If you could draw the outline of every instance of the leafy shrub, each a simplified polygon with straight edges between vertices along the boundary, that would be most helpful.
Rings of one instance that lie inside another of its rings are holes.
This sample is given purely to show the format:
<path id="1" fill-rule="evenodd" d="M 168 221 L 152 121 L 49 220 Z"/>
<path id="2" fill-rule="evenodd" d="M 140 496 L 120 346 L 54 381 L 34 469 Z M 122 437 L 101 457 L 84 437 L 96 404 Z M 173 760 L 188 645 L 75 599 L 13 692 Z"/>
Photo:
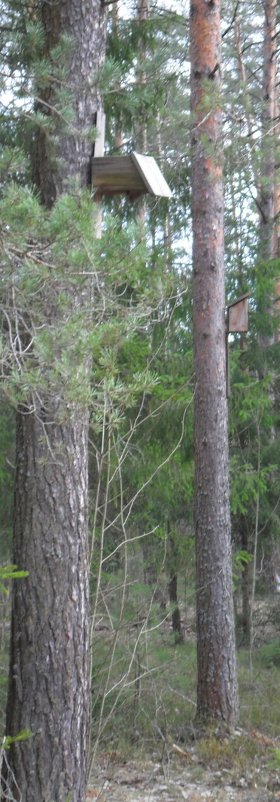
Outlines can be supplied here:
<path id="1" fill-rule="evenodd" d="M 263 646 L 260 651 L 260 658 L 262 663 L 267 667 L 274 665 L 276 666 L 280 666 L 280 640 L 274 640 L 269 643 Z"/>

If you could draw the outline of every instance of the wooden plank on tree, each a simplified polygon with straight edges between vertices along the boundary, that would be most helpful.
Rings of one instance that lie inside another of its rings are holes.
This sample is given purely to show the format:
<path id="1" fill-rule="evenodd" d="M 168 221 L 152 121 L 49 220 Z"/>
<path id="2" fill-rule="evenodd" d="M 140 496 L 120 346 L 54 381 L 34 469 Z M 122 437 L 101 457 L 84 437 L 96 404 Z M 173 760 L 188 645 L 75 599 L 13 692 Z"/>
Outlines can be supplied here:
<path id="1" fill-rule="evenodd" d="M 160 197 L 170 198 L 172 194 L 170 188 L 164 178 L 154 158 L 133 152 L 131 155 L 133 161 L 143 179 L 144 182 L 150 194 Z"/>
<path id="2" fill-rule="evenodd" d="M 241 297 L 237 299 L 228 306 L 228 332 L 247 332 L 249 324 L 248 319 L 248 300 L 249 294 L 246 294 Z"/>
<path id="3" fill-rule="evenodd" d="M 106 118 L 103 109 L 98 109 L 96 116 L 96 138 L 94 144 L 94 157 L 104 157 L 105 133 Z"/>

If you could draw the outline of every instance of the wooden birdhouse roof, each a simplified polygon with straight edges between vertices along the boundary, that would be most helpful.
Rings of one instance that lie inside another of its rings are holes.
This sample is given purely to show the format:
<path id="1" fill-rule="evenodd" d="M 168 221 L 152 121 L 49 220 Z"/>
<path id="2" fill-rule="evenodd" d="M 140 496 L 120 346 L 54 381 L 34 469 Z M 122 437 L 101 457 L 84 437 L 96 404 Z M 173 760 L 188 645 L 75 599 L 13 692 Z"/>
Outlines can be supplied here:
<path id="1" fill-rule="evenodd" d="M 172 193 L 163 175 L 154 158 L 133 152 L 129 155 L 125 156 L 109 156 L 93 157 L 92 162 L 92 185 L 98 194 L 107 195 L 126 193 L 133 197 L 146 193 L 159 197 L 170 198 Z"/>

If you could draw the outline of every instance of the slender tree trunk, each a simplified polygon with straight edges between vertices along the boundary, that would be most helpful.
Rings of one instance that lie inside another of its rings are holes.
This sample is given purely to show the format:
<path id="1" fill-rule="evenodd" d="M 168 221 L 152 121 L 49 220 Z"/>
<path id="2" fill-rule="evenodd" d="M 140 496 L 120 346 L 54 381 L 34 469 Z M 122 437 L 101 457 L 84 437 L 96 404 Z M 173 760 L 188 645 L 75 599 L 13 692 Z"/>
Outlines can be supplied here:
<path id="1" fill-rule="evenodd" d="M 193 228 L 194 336 L 196 385 L 195 396 L 195 485 L 196 489 L 195 514 L 197 572 L 197 632 L 198 672 L 197 717 L 204 720 L 219 719 L 228 726 L 234 725 L 237 717 L 237 697 L 230 527 L 225 347 L 225 332 L 223 194 L 220 91 L 221 58 L 220 1 L 192 0 L 190 12 L 192 133 L 192 204 Z"/>
<path id="2" fill-rule="evenodd" d="M 239 79 L 242 85 L 242 93 L 246 91 L 245 87 L 247 87 L 246 102 L 245 105 L 244 112 L 247 128 L 247 151 L 249 159 L 250 168 L 253 174 L 256 188 L 258 189 L 259 185 L 259 178 L 256 160 L 255 151 L 259 149 L 259 144 L 254 141 L 254 117 L 252 109 L 253 105 L 253 101 L 250 95 L 248 84 L 248 79 L 246 67 L 244 59 L 244 44 L 241 40 L 241 22 L 239 17 L 237 16 L 234 23 L 234 36 L 238 68 Z"/>
<path id="3" fill-rule="evenodd" d="M 251 590 L 252 576 L 252 572 L 250 563 L 246 563 L 242 569 L 241 580 L 242 610 L 242 617 L 241 621 L 242 629 L 242 644 L 248 646 L 250 643 L 250 624 L 251 620 L 250 605 Z M 241 548 L 249 554 L 252 547 L 249 536 L 247 522 L 244 516 L 240 516 L 241 542 Z"/>
<path id="4" fill-rule="evenodd" d="M 168 585 L 169 595 L 169 600 L 172 607 L 172 627 L 175 639 L 175 643 L 183 643 L 184 637 L 181 622 L 180 610 L 178 601 L 177 586 L 177 573 L 174 572 L 170 578 Z"/>
<path id="5" fill-rule="evenodd" d="M 276 126 L 278 129 L 278 121 L 276 115 L 276 83 L 277 73 L 276 50 L 277 43 L 276 36 L 276 0 L 265 0 L 264 7 L 264 32 L 263 55 L 263 106 L 262 125 L 263 131 L 262 150 L 261 182 L 259 203 L 260 207 L 260 245 L 261 255 L 264 260 L 273 258 L 277 255 L 278 247 L 277 229 L 275 224 L 277 183 L 276 178 L 275 152 L 276 148 Z"/>
<path id="6" fill-rule="evenodd" d="M 144 107 L 141 116 L 141 120 L 139 121 L 137 135 L 137 145 L 142 153 L 147 153 L 147 125 Z M 139 83 L 145 86 L 147 82 L 147 77 L 145 67 L 145 63 L 147 55 L 146 48 L 145 33 L 142 37 L 142 41 L 140 46 L 138 75 Z M 149 0 L 139 0 L 137 11 L 139 23 L 143 31 L 143 27 L 149 18 Z"/>
<path id="7" fill-rule="evenodd" d="M 147 138 L 147 124 L 145 107 L 143 106 L 140 113 L 136 133 L 137 148 L 140 153 L 147 154 L 148 145 Z M 139 57 L 138 78 L 140 85 L 145 86 L 147 82 L 147 78 L 145 64 L 147 56 L 145 32 L 142 36 L 142 40 L 140 46 Z M 149 18 L 149 0 L 139 0 L 137 8 L 137 13 L 139 25 L 143 27 Z M 146 211 L 146 207 L 145 196 L 142 196 L 138 202 L 136 212 L 136 218 L 138 223 L 143 227 L 145 223 Z"/>
<path id="8" fill-rule="evenodd" d="M 15 737 L 23 728 L 31 731 L 32 736 L 28 741 L 15 743 L 9 751 L 9 763 L 15 780 L 12 784 L 13 799 L 28 802 L 84 802 L 87 767 L 89 688 L 88 618 L 87 466 L 88 412 L 80 405 L 63 401 L 63 387 L 60 393 L 52 390 L 34 407 L 17 411 L 16 481 L 14 515 L 14 563 L 29 571 L 29 578 L 13 585 L 11 652 L 6 733 Z M 62 33 L 72 36 L 71 54 L 67 60 L 67 87 L 71 86 L 74 120 L 67 128 L 63 125 L 55 109 L 57 83 L 51 78 L 41 97 L 39 105 L 42 112 L 53 117 L 57 138 L 54 142 L 41 130 L 36 139 L 34 159 L 34 176 L 44 204 L 49 207 L 63 191 L 75 184 L 75 189 L 88 185 L 92 144 L 89 131 L 94 123 L 99 100 L 95 86 L 95 72 L 103 61 L 105 35 L 103 11 L 99 0 L 62 0 L 42 3 L 42 22 L 45 33 L 46 57 L 59 42 Z M 63 311 L 56 299 L 60 289 L 53 280 L 53 297 L 45 298 L 45 325 L 63 327 Z M 68 313 L 74 308 L 82 313 L 90 289 L 70 291 L 65 284 L 62 291 L 67 295 Z M 85 377 L 90 367 L 85 359 L 83 366 Z M 58 332 L 58 351 L 61 350 Z"/>

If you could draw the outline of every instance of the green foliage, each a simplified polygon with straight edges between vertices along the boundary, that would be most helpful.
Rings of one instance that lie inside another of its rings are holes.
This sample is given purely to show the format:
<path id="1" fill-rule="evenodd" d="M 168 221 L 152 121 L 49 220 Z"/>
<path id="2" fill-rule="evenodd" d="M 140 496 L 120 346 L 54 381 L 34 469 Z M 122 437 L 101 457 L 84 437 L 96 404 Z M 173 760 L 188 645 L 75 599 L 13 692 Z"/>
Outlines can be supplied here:
<path id="1" fill-rule="evenodd" d="M 5 750 L 9 750 L 12 744 L 18 743 L 19 742 L 23 742 L 33 737 L 33 733 L 29 730 L 27 729 L 23 729 L 15 736 L 6 736 L 3 738 L 2 745 Z"/>
<path id="2" fill-rule="evenodd" d="M 44 219 L 42 209 L 35 194 L 27 187 L 21 187 L 16 183 L 9 183 L 6 189 L 2 196 L 0 206 L 1 214 L 2 230 L 8 246 L 13 247 L 21 245 L 24 253 L 24 248 L 27 248 L 31 238 L 38 236 L 39 232 L 42 233 L 41 228 Z"/>
<path id="3" fill-rule="evenodd" d="M 274 665 L 280 667 L 280 640 L 274 640 L 262 646 L 259 653 L 259 657 L 262 663 L 268 668 Z"/>
<path id="4" fill-rule="evenodd" d="M 28 576 L 28 571 L 18 570 L 17 566 L 10 564 L 12 565 L 0 566 L 0 592 L 9 595 L 9 590 L 5 587 L 4 582 L 11 579 L 15 579 L 24 578 Z"/>
<path id="5" fill-rule="evenodd" d="M 245 515 L 250 507 L 254 509 L 257 496 L 261 497 L 265 495 L 270 486 L 271 476 L 277 467 L 276 465 L 270 465 L 258 470 L 251 465 L 245 463 L 241 465 L 237 455 L 233 455 L 231 462 L 231 499 L 232 511 L 234 515 L 241 514 Z"/>
<path id="6" fill-rule="evenodd" d="M 193 726 L 195 734 L 196 652 L 194 633 L 187 636 L 185 643 L 180 647 L 174 647 L 172 635 L 164 614 L 160 615 L 155 600 L 150 606 L 147 586 L 137 581 L 127 586 L 128 607 L 123 618 L 119 618 L 121 590 L 117 575 L 107 586 L 106 603 L 110 610 L 113 626 L 94 633 L 95 656 L 93 683 L 93 714 L 94 738 L 98 729 L 98 719 L 102 701 L 105 695 L 99 748 L 117 749 L 121 755 L 139 758 L 139 749 L 144 758 L 152 752 L 161 755 L 164 743 L 168 755 L 173 743 L 181 744 L 188 739 Z M 265 737 L 278 737 L 280 722 L 280 706 L 278 702 L 279 664 L 263 661 L 263 647 L 255 652 L 255 676 L 251 677 L 248 661 L 248 651 L 240 650 L 238 654 L 240 690 L 240 733 L 224 739 L 217 736 L 217 723 L 207 736 L 197 740 L 196 747 L 200 760 L 208 766 L 245 772 L 259 766 L 261 757 L 269 758 L 271 753 L 265 743 Z M 108 619 L 100 596 L 98 611 L 104 624 Z M 189 627 L 194 625 L 193 618 L 194 612 L 188 601 L 187 612 Z M 263 739 L 249 734 L 256 729 L 265 734 Z M 113 645 L 116 644 L 113 661 L 110 665 Z M 140 562 L 139 554 L 137 558 L 138 574 Z"/>
<path id="7" fill-rule="evenodd" d="M 155 112 L 163 110 L 166 99 L 166 95 L 176 83 L 176 77 L 175 70 L 170 68 L 169 55 L 170 42 L 172 38 L 166 20 L 155 13 L 152 18 L 141 22 L 135 19 L 119 20 L 117 31 L 114 25 L 108 35 L 108 55 L 103 73 L 103 86 L 109 119 L 113 116 L 114 122 L 121 119 L 123 125 L 135 128 L 135 121 L 140 113 L 146 122 L 152 121 Z M 145 81 L 139 80 L 139 75 L 145 73 Z M 140 53 L 140 65 L 137 58 Z M 108 91 L 108 100 L 106 97 Z"/>
<path id="8" fill-rule="evenodd" d="M 93 714 L 94 738 L 98 727 L 98 714 L 105 689 L 105 706 L 103 710 L 103 724 L 100 736 L 100 746 L 110 743 L 110 748 L 124 751 L 124 754 L 134 755 L 136 750 L 139 758 L 139 749 L 144 756 L 148 750 L 161 751 L 165 741 L 167 752 L 173 741 L 181 738 L 186 729 L 186 722 L 190 720 L 194 711 L 196 650 L 193 644 L 184 644 L 178 648 L 173 646 L 173 639 L 168 627 L 152 628 L 151 624 L 159 621 L 157 612 L 151 610 L 152 616 L 144 623 L 140 614 L 138 628 L 123 622 L 120 628 L 114 660 L 108 681 L 108 668 L 110 652 L 110 635 L 96 635 L 95 645 L 98 652 L 98 662 L 95 666 L 93 682 L 94 691 L 93 700 Z M 138 640 L 135 650 L 135 636 Z"/>
<path id="9" fill-rule="evenodd" d="M 28 399 L 33 390 L 54 389 L 69 403 L 90 404 L 93 392 L 94 404 L 101 391 L 99 377 L 115 403 L 119 402 L 123 408 L 132 404 L 141 391 L 149 392 L 157 379 L 142 358 L 142 370 L 134 370 L 130 384 L 122 382 L 117 363 L 120 347 L 134 337 L 136 327 L 147 321 L 149 305 L 154 302 L 157 281 L 155 276 L 149 287 L 142 284 L 146 274 L 147 248 L 135 243 L 135 227 L 122 231 L 115 220 L 100 242 L 92 237 L 92 203 L 88 194 L 82 192 L 79 197 L 62 196 L 50 214 L 44 213 L 37 199 L 29 190 L 14 184 L 8 188 L 0 203 L 6 247 L 6 262 L 3 266 L 7 275 L 13 276 L 15 298 L 19 308 L 27 314 L 32 300 L 32 311 L 29 315 L 28 336 L 33 339 L 32 359 L 28 348 L 21 347 L 16 351 L 9 352 L 9 341 L 4 329 L 2 335 L 2 355 L 7 361 L 5 384 L 1 385 L 13 404 Z M 94 353 L 94 378 L 96 390 L 92 390 L 83 367 L 84 359 Z M 93 283 L 93 275 L 98 286 L 95 295 L 95 319 L 88 303 L 88 289 Z M 75 308 L 75 292 L 84 292 L 85 301 L 81 308 Z M 2 290 L 5 303 L 7 296 L 6 289 L 3 284 Z M 51 299 L 52 313 L 50 320 L 48 299 Z M 12 332 L 16 322 L 9 318 Z M 16 266 L 14 261 L 15 249 L 17 256 Z"/>
<path id="10" fill-rule="evenodd" d="M 278 702 L 279 666 L 271 664 L 268 671 L 268 665 L 263 662 L 262 657 L 262 647 L 254 652 L 254 663 L 255 669 L 252 677 L 249 666 L 248 653 L 246 650 L 240 650 L 238 655 L 239 665 L 240 720 L 240 726 L 245 728 L 246 732 L 256 728 L 269 736 L 278 737 L 280 722 L 280 706 Z"/>
<path id="11" fill-rule="evenodd" d="M 234 589 L 237 590 L 238 586 L 241 576 L 245 569 L 252 561 L 252 555 L 244 549 L 240 549 L 234 554 L 233 565 L 233 579 Z"/>
<path id="12" fill-rule="evenodd" d="M 273 758 L 271 762 L 270 761 L 270 766 L 272 769 L 279 770 L 280 768 L 280 750 L 279 748 L 275 748 L 273 751 Z"/>
<path id="13" fill-rule="evenodd" d="M 35 63 L 39 64 L 43 53 L 44 43 L 45 39 L 43 27 L 41 23 L 29 20 L 24 21 L 24 34 L 22 30 L 18 30 L 15 34 L 10 46 L 9 57 L 9 63 L 14 72 L 17 69 L 22 70 L 23 64 L 26 69 L 30 67 L 32 69 Z"/>
<path id="14" fill-rule="evenodd" d="M 19 147 L 12 147 L 7 145 L 2 148 L 0 155 L 0 172 L 2 181 L 8 177 L 10 180 L 14 180 L 16 176 L 20 176 L 25 174 L 27 165 L 27 160 L 25 155 Z"/>

